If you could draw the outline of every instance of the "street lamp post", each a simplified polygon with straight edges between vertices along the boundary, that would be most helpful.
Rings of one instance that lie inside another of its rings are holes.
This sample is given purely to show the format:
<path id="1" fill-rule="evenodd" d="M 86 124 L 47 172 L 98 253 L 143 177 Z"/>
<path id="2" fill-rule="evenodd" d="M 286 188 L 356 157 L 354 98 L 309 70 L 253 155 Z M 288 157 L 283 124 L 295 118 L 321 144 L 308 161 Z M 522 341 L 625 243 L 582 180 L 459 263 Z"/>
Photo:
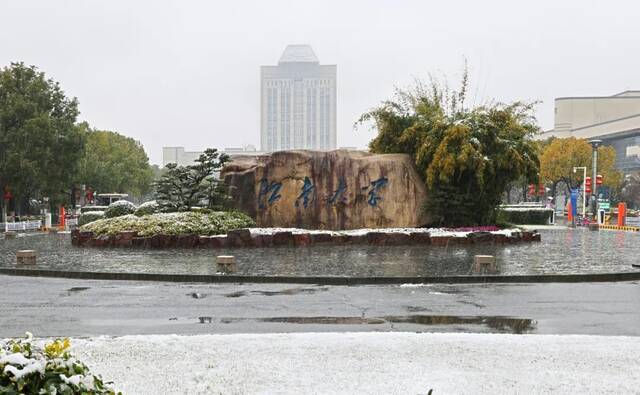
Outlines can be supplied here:
<path id="1" fill-rule="evenodd" d="M 592 212 L 595 218 L 597 218 L 597 181 L 596 183 L 597 175 L 597 167 L 598 151 L 598 147 L 602 144 L 602 140 L 594 139 L 589 141 L 593 148 L 592 153 L 592 169 L 593 173 L 592 178 L 592 191 L 591 202 Z"/>
<path id="2" fill-rule="evenodd" d="M 578 169 L 582 169 L 583 171 L 583 199 L 583 207 L 582 214 L 583 218 L 586 217 L 586 187 L 587 167 L 581 166 L 577 167 L 573 167 L 573 172 L 576 173 Z"/>

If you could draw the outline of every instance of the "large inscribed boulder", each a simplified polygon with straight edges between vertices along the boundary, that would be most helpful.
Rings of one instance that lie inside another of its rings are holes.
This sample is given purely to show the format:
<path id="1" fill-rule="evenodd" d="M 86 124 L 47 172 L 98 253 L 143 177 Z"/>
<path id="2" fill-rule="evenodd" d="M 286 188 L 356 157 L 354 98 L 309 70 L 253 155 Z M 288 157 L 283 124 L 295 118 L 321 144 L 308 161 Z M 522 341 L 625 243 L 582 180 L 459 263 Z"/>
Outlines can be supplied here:
<path id="1" fill-rule="evenodd" d="M 425 224 L 422 207 L 426 198 L 425 187 L 409 156 L 404 154 L 372 154 L 360 151 L 336 150 L 332 152 L 297 150 L 275 152 L 271 154 L 256 156 L 236 156 L 223 168 L 221 176 L 229 186 L 236 207 L 244 211 L 254 218 L 259 227 L 294 227 L 310 229 L 327 229 L 334 230 L 364 228 L 415 227 Z"/>

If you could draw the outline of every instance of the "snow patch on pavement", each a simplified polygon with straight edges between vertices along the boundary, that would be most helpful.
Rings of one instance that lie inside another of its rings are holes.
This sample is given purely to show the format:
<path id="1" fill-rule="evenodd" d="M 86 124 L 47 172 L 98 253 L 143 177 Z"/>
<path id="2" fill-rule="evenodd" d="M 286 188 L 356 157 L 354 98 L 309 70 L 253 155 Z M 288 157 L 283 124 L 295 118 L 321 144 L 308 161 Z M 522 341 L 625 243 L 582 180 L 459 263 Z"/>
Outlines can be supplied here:
<path id="1" fill-rule="evenodd" d="M 454 393 L 636 393 L 640 387 L 640 338 L 631 337 L 478 334 L 386 333 L 318 333 L 209 335 L 187 336 L 132 336 L 73 340 L 73 352 L 93 370 L 107 380 L 114 380 L 115 388 L 127 394 L 183 393 L 188 394 L 233 393 L 415 393 L 425 394 L 432 388 L 435 394 Z"/>

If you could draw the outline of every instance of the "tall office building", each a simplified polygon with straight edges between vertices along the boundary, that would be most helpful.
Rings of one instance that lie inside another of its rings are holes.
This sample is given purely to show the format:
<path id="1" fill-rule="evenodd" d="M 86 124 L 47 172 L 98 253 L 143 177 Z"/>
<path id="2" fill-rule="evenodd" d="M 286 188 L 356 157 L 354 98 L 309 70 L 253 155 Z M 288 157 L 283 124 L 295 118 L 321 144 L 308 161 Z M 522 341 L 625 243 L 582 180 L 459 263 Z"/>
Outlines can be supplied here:
<path id="1" fill-rule="evenodd" d="M 266 151 L 297 149 L 330 150 L 336 148 L 336 65 L 320 65 L 318 59 L 309 45 L 288 45 L 284 51 L 277 66 L 261 66 L 261 150 Z"/>

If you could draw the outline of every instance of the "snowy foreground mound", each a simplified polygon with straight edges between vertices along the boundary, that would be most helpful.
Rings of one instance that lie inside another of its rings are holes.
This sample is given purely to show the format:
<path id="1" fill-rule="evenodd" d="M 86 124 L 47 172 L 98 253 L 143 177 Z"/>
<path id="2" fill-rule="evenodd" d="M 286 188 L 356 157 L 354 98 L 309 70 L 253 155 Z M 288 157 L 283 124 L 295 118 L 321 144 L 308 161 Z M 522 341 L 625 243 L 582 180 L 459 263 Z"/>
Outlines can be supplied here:
<path id="1" fill-rule="evenodd" d="M 631 337 L 468 334 L 364 333 L 301 333 L 293 334 L 202 335 L 196 336 L 134 336 L 73 340 L 74 352 L 92 368 L 126 394 L 293 393 L 392 393 L 425 394 L 432 388 L 435 394 L 464 393 L 636 393 L 640 387 L 640 338 Z"/>

